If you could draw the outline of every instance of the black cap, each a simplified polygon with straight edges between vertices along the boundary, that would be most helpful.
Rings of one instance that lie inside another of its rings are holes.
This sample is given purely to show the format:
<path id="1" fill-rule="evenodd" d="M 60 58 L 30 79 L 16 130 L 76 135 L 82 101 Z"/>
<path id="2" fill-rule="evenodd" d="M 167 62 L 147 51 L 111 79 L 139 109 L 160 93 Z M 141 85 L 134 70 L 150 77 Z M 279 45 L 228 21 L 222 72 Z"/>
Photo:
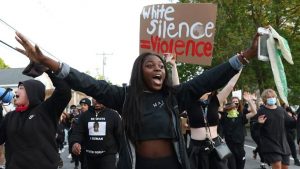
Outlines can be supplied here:
<path id="1" fill-rule="evenodd" d="M 80 100 L 79 104 L 88 104 L 86 105 L 91 106 L 91 102 L 90 99 L 86 98 L 84 98 Z"/>

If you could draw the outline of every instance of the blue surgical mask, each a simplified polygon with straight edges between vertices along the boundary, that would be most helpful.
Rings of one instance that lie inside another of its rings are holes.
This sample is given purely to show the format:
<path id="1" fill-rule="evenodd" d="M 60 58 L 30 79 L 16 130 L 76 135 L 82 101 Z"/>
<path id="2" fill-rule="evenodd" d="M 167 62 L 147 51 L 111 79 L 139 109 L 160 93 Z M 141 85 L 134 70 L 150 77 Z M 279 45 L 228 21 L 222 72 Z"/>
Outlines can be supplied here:
<path id="1" fill-rule="evenodd" d="M 269 106 L 275 105 L 277 101 L 275 97 L 271 98 L 267 98 L 267 105 L 271 105 Z"/>

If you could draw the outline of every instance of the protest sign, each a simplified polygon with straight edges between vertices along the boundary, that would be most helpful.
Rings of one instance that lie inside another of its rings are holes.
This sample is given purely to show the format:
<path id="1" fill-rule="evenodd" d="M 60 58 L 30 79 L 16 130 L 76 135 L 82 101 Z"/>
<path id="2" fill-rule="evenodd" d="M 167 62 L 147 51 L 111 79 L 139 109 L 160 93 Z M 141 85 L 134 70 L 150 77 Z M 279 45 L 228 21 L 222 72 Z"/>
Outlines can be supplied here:
<path id="1" fill-rule="evenodd" d="M 140 18 L 140 53 L 147 52 L 151 52 L 159 54 L 168 53 L 175 53 L 177 57 L 177 61 L 187 63 L 203 65 L 211 65 L 212 56 L 215 31 L 215 26 L 217 11 L 217 5 L 209 3 L 200 3 L 196 4 L 158 4 L 146 6 L 143 9 Z"/>

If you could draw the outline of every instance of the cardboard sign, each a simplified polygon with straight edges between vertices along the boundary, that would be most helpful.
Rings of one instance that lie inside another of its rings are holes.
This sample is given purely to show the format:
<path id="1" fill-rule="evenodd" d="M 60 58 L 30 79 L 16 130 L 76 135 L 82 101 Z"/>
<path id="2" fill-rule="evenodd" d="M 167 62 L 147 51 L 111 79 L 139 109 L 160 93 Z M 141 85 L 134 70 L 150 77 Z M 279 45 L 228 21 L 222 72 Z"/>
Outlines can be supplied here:
<path id="1" fill-rule="evenodd" d="M 242 98 L 242 90 L 235 90 L 237 91 L 232 91 L 232 97 L 237 97 L 240 101 Z"/>
<path id="2" fill-rule="evenodd" d="M 140 53 L 149 52 L 160 54 L 167 53 L 176 53 L 177 57 L 177 61 L 187 63 L 205 65 L 211 65 L 213 50 L 213 46 L 215 31 L 215 26 L 217 11 L 217 5 L 209 3 L 201 3 L 199 4 L 157 4 L 144 7 L 140 17 Z"/>

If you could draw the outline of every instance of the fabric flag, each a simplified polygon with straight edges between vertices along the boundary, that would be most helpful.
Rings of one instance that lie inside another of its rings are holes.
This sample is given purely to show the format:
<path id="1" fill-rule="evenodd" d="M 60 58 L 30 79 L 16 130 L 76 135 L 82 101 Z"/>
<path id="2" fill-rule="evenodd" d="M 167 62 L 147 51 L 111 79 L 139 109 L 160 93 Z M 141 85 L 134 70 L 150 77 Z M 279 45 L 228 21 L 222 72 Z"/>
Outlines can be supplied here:
<path id="1" fill-rule="evenodd" d="M 288 63 L 293 64 L 292 56 L 291 53 L 287 40 L 285 39 L 281 36 L 270 26 L 269 25 L 270 35 L 269 33 L 270 36 L 267 41 L 267 45 L 269 57 L 274 78 L 275 83 L 280 97 L 284 103 L 288 105 L 288 90 L 286 77 L 283 64 L 281 59 L 282 55 L 283 57 Z"/>

